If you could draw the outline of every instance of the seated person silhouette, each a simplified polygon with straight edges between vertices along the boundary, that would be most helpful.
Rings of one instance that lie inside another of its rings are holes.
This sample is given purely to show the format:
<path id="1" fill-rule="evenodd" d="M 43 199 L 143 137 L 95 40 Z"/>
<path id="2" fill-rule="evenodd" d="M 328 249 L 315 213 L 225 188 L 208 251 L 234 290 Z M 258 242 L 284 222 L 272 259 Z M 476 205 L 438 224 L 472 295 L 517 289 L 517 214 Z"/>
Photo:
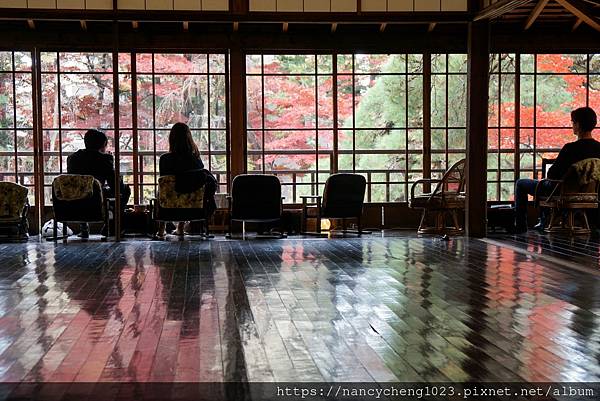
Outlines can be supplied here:
<path id="1" fill-rule="evenodd" d="M 104 194 L 105 197 L 115 197 L 115 178 L 114 157 L 106 150 L 108 143 L 108 139 L 105 133 L 94 129 L 90 129 L 85 134 L 84 139 L 85 149 L 82 149 L 69 156 L 67 160 L 67 174 L 89 175 L 94 176 L 105 189 Z M 130 197 L 131 189 L 120 180 L 121 209 L 124 210 Z M 81 227 L 80 238 L 89 238 L 89 225 L 85 222 Z M 106 234 L 108 227 L 104 227 L 102 231 Z"/>
<path id="2" fill-rule="evenodd" d="M 587 107 L 583 107 L 572 111 L 571 116 L 573 132 L 577 137 L 576 141 L 565 144 L 559 153 L 555 161 L 548 171 L 547 176 L 548 179 L 561 180 L 571 165 L 582 160 L 590 158 L 600 158 L 600 142 L 596 141 L 592 136 L 592 132 L 596 126 L 597 122 L 597 116 L 593 109 Z M 516 181 L 515 190 L 515 233 L 523 233 L 527 231 L 527 209 L 528 195 L 534 195 L 538 181 L 533 179 L 520 179 Z M 550 194 L 554 186 L 551 182 L 543 182 L 542 194 Z M 540 221 L 534 228 L 543 229 L 545 217 L 542 213 Z"/>
<path id="3" fill-rule="evenodd" d="M 160 157 L 159 166 L 160 176 L 175 176 L 175 191 L 181 193 L 190 193 L 195 191 L 204 186 L 205 205 L 208 215 L 212 214 L 216 208 L 214 196 L 218 185 L 216 180 L 209 171 L 205 169 L 200 157 L 200 153 L 197 146 L 194 141 L 189 127 L 183 123 L 177 123 L 172 126 L 169 136 L 169 152 Z M 185 222 L 178 222 L 175 234 L 182 237 L 184 233 Z M 160 239 L 165 236 L 165 224 L 161 223 L 157 235 Z"/>

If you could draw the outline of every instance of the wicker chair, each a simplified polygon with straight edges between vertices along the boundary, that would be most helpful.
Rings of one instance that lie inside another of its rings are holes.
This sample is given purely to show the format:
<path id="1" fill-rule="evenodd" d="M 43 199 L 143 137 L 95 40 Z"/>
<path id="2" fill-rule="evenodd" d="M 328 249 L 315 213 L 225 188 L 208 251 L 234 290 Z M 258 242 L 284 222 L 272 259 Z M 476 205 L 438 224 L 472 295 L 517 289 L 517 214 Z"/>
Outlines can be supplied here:
<path id="1" fill-rule="evenodd" d="M 423 211 L 418 230 L 418 234 L 459 234 L 463 232 L 463 228 L 459 221 L 458 211 L 464 212 L 466 195 L 465 190 L 465 158 L 453 164 L 441 179 L 422 179 L 415 182 L 411 188 L 411 197 L 409 206 L 414 209 L 419 209 Z M 432 192 L 415 195 L 415 189 L 420 185 L 429 185 L 437 184 Z M 453 226 L 446 226 L 446 216 L 451 217 Z M 428 221 L 430 217 L 434 222 L 433 226 L 429 225 Z"/>
<path id="2" fill-rule="evenodd" d="M 157 223 L 173 221 L 199 221 L 203 223 L 204 230 L 201 236 L 205 239 L 210 238 L 209 226 L 208 222 L 209 216 L 205 204 L 205 187 L 203 186 L 191 193 L 179 193 L 175 191 L 176 176 L 161 176 L 158 181 L 158 199 L 151 199 L 151 208 L 153 212 L 153 221 Z"/>
<path id="3" fill-rule="evenodd" d="M 26 241 L 28 237 L 28 221 L 27 216 L 29 209 L 28 196 L 28 189 L 18 184 L 10 182 L 0 182 L 0 228 L 7 233 L 1 236 L 2 240 L 15 241 Z"/>
<path id="4" fill-rule="evenodd" d="M 83 175 L 63 174 L 55 178 L 52 185 L 52 199 L 54 214 L 54 241 L 58 241 L 58 222 L 63 223 L 63 242 L 66 243 L 68 238 L 67 231 L 68 228 L 67 223 L 103 223 L 108 231 L 109 227 L 109 203 L 111 199 L 104 197 L 101 183 L 92 176 L 88 175 Z M 106 237 L 103 235 L 101 240 L 105 241 Z"/>
<path id="5" fill-rule="evenodd" d="M 303 203 L 303 209 L 302 232 L 305 234 L 321 234 L 321 219 L 342 219 L 342 234 L 350 233 L 359 235 L 363 234 L 361 222 L 366 185 L 366 180 L 364 176 L 356 174 L 344 173 L 332 174 L 327 180 L 324 187 L 323 196 L 301 196 Z M 316 233 L 306 232 L 307 218 L 316 218 Z M 357 230 L 346 230 L 346 219 L 355 219 L 357 223 Z"/>
<path id="6" fill-rule="evenodd" d="M 600 159 L 585 159 L 571 166 L 561 181 L 546 179 L 540 181 L 536 187 L 535 204 L 542 208 L 548 208 L 550 212 L 545 231 L 549 233 L 564 233 L 574 235 L 585 235 L 591 233 L 586 211 L 592 209 L 598 209 L 598 191 L 600 187 Z M 547 195 L 543 194 L 541 190 L 544 186 L 544 182 L 549 182 L 555 184 L 551 193 Z"/>

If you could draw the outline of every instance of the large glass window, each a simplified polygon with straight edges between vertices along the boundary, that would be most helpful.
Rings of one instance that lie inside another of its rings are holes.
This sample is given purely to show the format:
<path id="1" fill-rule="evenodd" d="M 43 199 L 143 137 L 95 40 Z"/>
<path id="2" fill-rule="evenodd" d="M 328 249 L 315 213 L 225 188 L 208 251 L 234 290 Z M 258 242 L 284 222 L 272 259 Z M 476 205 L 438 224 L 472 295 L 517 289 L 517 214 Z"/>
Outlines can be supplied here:
<path id="1" fill-rule="evenodd" d="M 518 144 L 515 94 L 516 96 L 516 54 L 496 54 L 490 57 L 490 65 L 488 127 L 488 173 L 488 200 L 504 200 L 512 196 L 517 172 L 515 168 L 515 148 Z"/>
<path id="2" fill-rule="evenodd" d="M 194 139 L 199 147 L 205 167 L 214 173 L 221 185 L 227 186 L 227 158 L 226 63 L 225 54 L 138 54 L 120 53 L 119 58 L 119 106 L 120 168 L 125 181 L 133 186 L 133 202 L 145 204 L 155 195 L 160 155 L 168 151 L 168 135 L 170 127 L 176 122 L 184 122 L 191 127 Z M 102 129 L 110 138 L 109 151 L 114 151 L 114 127 L 113 66 L 112 53 L 69 53 L 46 52 L 41 54 L 42 66 L 42 91 L 44 166 L 47 204 L 50 198 L 50 187 L 54 177 L 66 171 L 67 156 L 84 147 L 83 136 L 88 128 Z"/>
<path id="3" fill-rule="evenodd" d="M 337 70 L 339 138 L 339 171 L 353 172 L 365 175 L 368 184 L 366 201 L 373 202 L 406 201 L 410 183 L 422 177 L 423 163 L 423 56 L 419 54 L 370 55 L 362 54 L 339 55 L 337 59 Z"/>
<path id="4" fill-rule="evenodd" d="M 423 56 L 419 54 L 363 54 L 313 55 L 247 55 L 246 62 L 248 171 L 276 174 L 282 182 L 287 202 L 300 202 L 300 195 L 322 193 L 322 185 L 331 172 L 354 172 L 364 175 L 368 182 L 366 202 L 407 201 L 408 184 L 422 177 L 423 163 Z"/>
<path id="5" fill-rule="evenodd" d="M 30 204 L 34 203 L 34 189 L 33 122 L 32 75 L 31 69 L 32 63 L 31 52 L 0 52 L 0 181 L 11 181 L 29 187 Z"/>
<path id="6" fill-rule="evenodd" d="M 68 156 L 79 149 L 84 148 L 83 138 L 86 130 L 93 128 L 105 131 L 109 138 L 109 151 L 114 150 L 114 127 L 113 68 L 112 53 L 99 53 L 41 52 L 42 117 L 44 162 L 45 203 L 50 205 L 52 180 L 58 175 L 66 172 Z M 122 117 L 126 119 L 126 114 L 122 112 Z"/>
<path id="7" fill-rule="evenodd" d="M 138 158 L 137 162 L 139 198 L 145 203 L 155 195 L 156 184 L 158 173 L 158 158 L 169 149 L 168 136 L 170 127 L 177 122 L 189 124 L 194 139 L 200 150 L 203 163 L 217 178 L 221 191 L 226 191 L 228 166 L 227 151 L 227 119 L 226 98 L 227 86 L 225 54 L 145 54 L 136 54 L 135 64 L 137 97 L 136 101 Z M 126 155 L 133 154 L 134 142 L 132 138 L 122 143 Z"/>
<path id="8" fill-rule="evenodd" d="M 441 178 L 443 174 L 452 164 L 466 157 L 466 123 L 467 101 L 467 54 L 432 54 L 431 67 L 432 72 L 431 81 L 431 170 L 432 178 Z"/>
<path id="9" fill-rule="evenodd" d="M 286 203 L 300 202 L 301 195 L 313 195 L 322 190 L 322 185 L 333 170 L 333 67 L 331 55 L 247 55 L 246 62 L 247 123 L 247 167 L 249 172 L 276 174 L 281 182 Z"/>

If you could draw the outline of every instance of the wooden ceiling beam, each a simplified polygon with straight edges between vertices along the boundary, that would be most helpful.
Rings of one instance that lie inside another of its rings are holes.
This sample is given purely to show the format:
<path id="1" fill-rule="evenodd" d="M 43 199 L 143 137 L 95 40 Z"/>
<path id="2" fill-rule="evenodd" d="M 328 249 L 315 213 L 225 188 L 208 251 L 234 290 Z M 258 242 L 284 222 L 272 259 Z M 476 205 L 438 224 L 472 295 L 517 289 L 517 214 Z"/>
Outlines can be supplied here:
<path id="1" fill-rule="evenodd" d="M 474 20 L 476 21 L 486 19 L 492 19 L 497 18 L 522 6 L 526 5 L 533 0 L 501 0 L 481 10 L 475 17 Z"/>
<path id="2" fill-rule="evenodd" d="M 235 21 L 237 22 L 233 22 L 233 32 L 238 32 L 239 30 L 239 22 Z"/>
<path id="3" fill-rule="evenodd" d="M 580 19 L 585 23 L 594 29 L 600 32 L 600 21 L 598 21 L 587 6 L 586 4 L 578 0 L 555 0 L 560 4 L 566 9 Z"/>
<path id="4" fill-rule="evenodd" d="M 189 30 L 189 22 L 187 21 L 183 21 L 182 26 L 183 26 L 183 30 L 184 32 L 188 32 Z"/>
<path id="5" fill-rule="evenodd" d="M 583 20 L 578 18 L 575 22 L 572 28 L 572 32 L 573 32 L 579 28 L 579 27 L 583 22 Z"/>
<path id="6" fill-rule="evenodd" d="M 69 10 L 33 9 L 4 8 L 0 14 L 0 21 L 33 19 L 37 21 L 77 21 L 81 20 L 94 21 L 110 21 L 129 22 L 133 21 L 146 22 L 177 22 L 188 21 L 192 23 L 230 23 L 237 21 L 244 23 L 274 23 L 279 24 L 283 21 L 295 24 L 325 24 L 329 25 L 333 23 L 364 24 L 396 23 L 409 24 L 422 24 L 431 22 L 464 24 L 472 21 L 474 14 L 470 12 L 372 12 L 360 14 L 356 13 L 288 12 L 255 12 L 239 15 L 228 12 L 203 12 L 147 10 L 142 14 L 137 10 Z"/>
<path id="7" fill-rule="evenodd" d="M 85 20 L 81 20 L 80 23 L 81 28 L 83 31 L 87 31 L 87 22 Z"/>
<path id="8" fill-rule="evenodd" d="M 550 1 L 548 0 L 539 0 L 530 14 L 527 20 L 526 21 L 524 29 L 527 30 L 532 26 L 539 16 L 548 3 Z"/>
<path id="9" fill-rule="evenodd" d="M 433 31 L 435 28 L 437 24 L 438 23 L 433 22 L 428 24 L 428 32 L 433 32 Z"/>
<path id="10" fill-rule="evenodd" d="M 33 30 L 35 30 L 36 26 L 35 28 L 35 23 L 33 19 L 28 19 L 27 22 L 29 28 Z"/>
<path id="11" fill-rule="evenodd" d="M 289 29 L 289 23 L 287 22 L 283 22 L 282 31 L 285 33 L 287 33 Z"/>
<path id="12" fill-rule="evenodd" d="M 132 24 L 132 28 L 135 30 L 137 30 L 139 28 L 139 24 L 138 21 L 132 21 L 131 24 Z"/>
<path id="13" fill-rule="evenodd" d="M 331 33 L 335 33 L 337 31 L 338 23 L 335 22 L 331 24 Z"/>
<path id="14" fill-rule="evenodd" d="M 386 29 L 387 25 L 387 23 L 381 23 L 379 28 L 379 32 L 383 33 Z"/>

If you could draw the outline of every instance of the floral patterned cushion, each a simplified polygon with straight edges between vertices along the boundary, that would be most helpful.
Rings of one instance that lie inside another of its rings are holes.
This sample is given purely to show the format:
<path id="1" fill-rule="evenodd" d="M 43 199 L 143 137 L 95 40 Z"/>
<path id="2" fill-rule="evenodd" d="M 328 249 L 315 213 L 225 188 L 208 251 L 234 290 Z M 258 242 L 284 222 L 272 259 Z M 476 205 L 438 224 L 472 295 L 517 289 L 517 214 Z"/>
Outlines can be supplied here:
<path id="1" fill-rule="evenodd" d="M 93 196 L 95 178 L 93 176 L 85 175 L 71 175 L 67 174 L 58 176 L 53 182 L 54 192 L 58 200 L 67 201 L 72 201 L 85 199 Z"/>
<path id="2" fill-rule="evenodd" d="M 201 188 L 194 192 L 183 194 L 175 192 L 175 176 L 164 176 L 159 178 L 158 184 L 159 188 L 159 206 L 166 209 L 202 209 L 204 206 L 204 187 Z"/>
<path id="3" fill-rule="evenodd" d="M 11 182 L 0 182 L 0 221 L 20 220 L 22 212 L 27 203 L 28 188 Z"/>

